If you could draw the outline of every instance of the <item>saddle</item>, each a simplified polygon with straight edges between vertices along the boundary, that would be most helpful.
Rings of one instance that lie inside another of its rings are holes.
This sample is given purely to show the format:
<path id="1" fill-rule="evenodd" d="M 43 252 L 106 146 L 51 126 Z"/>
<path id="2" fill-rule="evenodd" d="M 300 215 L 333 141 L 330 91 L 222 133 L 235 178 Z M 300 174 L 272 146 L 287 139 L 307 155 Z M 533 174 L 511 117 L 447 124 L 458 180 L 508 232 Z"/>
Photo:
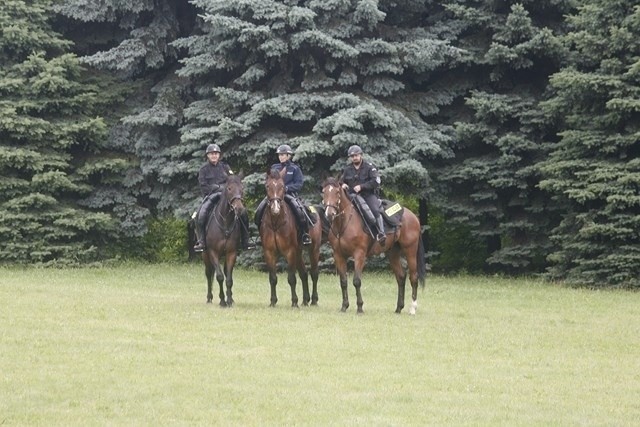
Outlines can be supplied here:
<path id="1" fill-rule="evenodd" d="M 385 225 L 385 229 L 389 228 L 395 230 L 400 224 L 404 209 L 399 203 L 385 199 L 381 199 L 380 211 Z M 352 195 L 351 200 L 354 207 L 366 224 L 375 224 L 375 218 L 363 198 L 357 195 Z"/>

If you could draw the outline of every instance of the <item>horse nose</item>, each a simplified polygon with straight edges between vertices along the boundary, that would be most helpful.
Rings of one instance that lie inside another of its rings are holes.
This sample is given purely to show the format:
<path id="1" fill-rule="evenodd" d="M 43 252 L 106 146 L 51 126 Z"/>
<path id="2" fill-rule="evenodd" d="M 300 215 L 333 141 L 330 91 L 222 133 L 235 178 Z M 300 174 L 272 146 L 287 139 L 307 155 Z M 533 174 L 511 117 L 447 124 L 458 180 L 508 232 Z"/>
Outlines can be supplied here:
<path id="1" fill-rule="evenodd" d="M 333 209 L 330 209 L 330 207 L 326 207 L 325 210 L 325 217 L 330 221 L 332 221 L 335 215 Z"/>

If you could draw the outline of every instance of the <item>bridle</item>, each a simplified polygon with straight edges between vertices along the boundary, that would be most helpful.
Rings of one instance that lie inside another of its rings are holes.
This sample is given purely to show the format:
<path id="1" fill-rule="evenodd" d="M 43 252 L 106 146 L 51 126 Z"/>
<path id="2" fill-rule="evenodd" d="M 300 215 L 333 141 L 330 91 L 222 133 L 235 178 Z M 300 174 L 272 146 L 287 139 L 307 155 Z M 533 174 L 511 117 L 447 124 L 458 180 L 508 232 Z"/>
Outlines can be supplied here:
<path id="1" fill-rule="evenodd" d="M 271 211 L 275 214 L 279 214 L 283 201 L 283 197 L 279 197 L 277 196 L 273 197 L 269 197 L 269 185 L 273 186 L 273 194 L 277 194 L 279 189 L 282 188 L 284 194 L 284 183 L 281 181 L 268 181 L 265 185 L 267 196 L 268 204 Z"/>
<path id="2" fill-rule="evenodd" d="M 329 217 L 327 209 L 331 208 L 335 211 L 335 215 L 332 217 L 331 221 L 345 212 L 340 209 L 340 205 L 342 197 L 340 196 L 341 187 L 334 187 L 331 183 L 323 189 L 323 192 L 326 191 L 330 194 L 335 188 L 338 192 L 338 196 L 336 204 L 331 204 L 325 203 L 324 196 L 322 202 L 325 207 L 325 215 L 328 219 Z"/>

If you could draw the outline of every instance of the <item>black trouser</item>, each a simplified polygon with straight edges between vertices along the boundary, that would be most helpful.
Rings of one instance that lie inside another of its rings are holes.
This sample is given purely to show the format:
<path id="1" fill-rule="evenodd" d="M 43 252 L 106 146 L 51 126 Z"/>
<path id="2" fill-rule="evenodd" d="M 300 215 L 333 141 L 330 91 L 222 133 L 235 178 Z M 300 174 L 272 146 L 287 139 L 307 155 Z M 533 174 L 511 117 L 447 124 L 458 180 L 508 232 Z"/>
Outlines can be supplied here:
<path id="1" fill-rule="evenodd" d="M 371 193 L 364 193 L 366 194 L 358 193 L 359 194 L 354 193 L 354 196 L 358 196 L 364 200 L 367 206 L 363 206 L 360 208 L 366 212 L 363 212 L 365 219 L 370 225 L 373 231 L 373 227 L 377 228 L 378 232 L 384 234 L 384 229 L 383 218 L 380 212 L 380 202 L 378 198 L 375 194 Z M 373 218 L 367 218 L 368 214 L 366 211 L 366 207 L 368 207 Z M 373 220 L 373 223 L 370 221 Z"/>
<path id="2" fill-rule="evenodd" d="M 210 194 L 204 198 L 198 210 L 196 221 L 195 225 L 196 225 L 195 229 L 197 241 L 199 243 L 203 243 L 205 238 L 204 234 L 207 220 L 211 211 L 217 202 L 221 195 L 221 192 L 216 192 Z"/>

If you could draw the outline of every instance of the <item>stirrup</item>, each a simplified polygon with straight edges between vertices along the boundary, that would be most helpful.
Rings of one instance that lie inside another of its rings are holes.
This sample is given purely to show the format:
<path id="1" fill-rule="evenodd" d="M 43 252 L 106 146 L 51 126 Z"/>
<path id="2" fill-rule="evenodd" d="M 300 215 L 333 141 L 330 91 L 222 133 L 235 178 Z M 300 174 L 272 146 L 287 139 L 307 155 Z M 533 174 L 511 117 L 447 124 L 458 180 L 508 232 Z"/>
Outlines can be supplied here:
<path id="1" fill-rule="evenodd" d="M 310 245 L 312 242 L 310 237 L 309 234 L 306 233 L 302 235 L 302 241 L 303 245 Z"/>
<path id="2" fill-rule="evenodd" d="M 250 242 L 246 242 L 242 244 L 241 245 L 241 249 L 246 250 L 252 250 L 256 248 L 256 245 Z"/>
<path id="3" fill-rule="evenodd" d="M 377 242 L 381 244 L 381 245 L 385 243 L 386 241 L 386 237 L 385 233 L 379 232 L 376 237 Z"/>
<path id="4" fill-rule="evenodd" d="M 200 242 L 198 242 L 193 248 L 194 252 L 199 253 L 203 252 L 205 248 L 205 247 L 204 243 Z"/>

